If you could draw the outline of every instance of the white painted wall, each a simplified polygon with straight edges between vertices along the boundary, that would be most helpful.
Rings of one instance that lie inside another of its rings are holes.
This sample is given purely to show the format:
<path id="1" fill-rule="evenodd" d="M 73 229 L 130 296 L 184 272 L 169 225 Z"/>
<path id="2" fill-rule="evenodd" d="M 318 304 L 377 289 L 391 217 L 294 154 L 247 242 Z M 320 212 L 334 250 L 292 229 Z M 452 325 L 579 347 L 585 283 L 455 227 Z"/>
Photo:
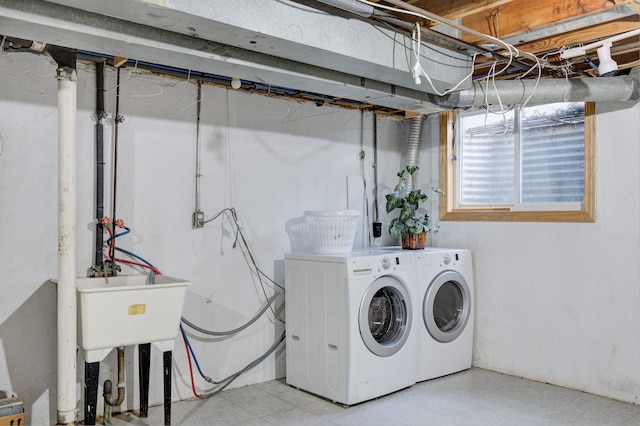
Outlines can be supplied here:
<path id="1" fill-rule="evenodd" d="M 640 404 L 640 277 L 640 104 L 597 104 L 596 138 L 597 152 L 597 223 L 516 223 L 442 222 L 441 232 L 433 239 L 436 246 L 469 248 L 474 252 L 476 304 L 475 344 L 473 362 L 475 366 L 581 390 L 633 403 Z M 429 152 L 433 178 L 437 180 L 437 118 L 430 119 L 431 139 Z"/>
<path id="2" fill-rule="evenodd" d="M 432 241 L 433 245 L 467 247 L 474 251 L 477 303 L 474 365 L 638 403 L 640 380 L 640 288 L 640 252 L 639 105 L 598 105 L 597 137 L 598 155 L 598 220 L 596 224 L 480 223 L 446 222 Z M 347 201 L 347 176 L 360 176 L 361 139 L 365 149 L 364 171 L 370 212 L 373 186 L 371 114 L 364 114 L 365 137 L 361 138 L 359 112 L 246 94 L 205 86 L 202 110 L 202 208 L 208 217 L 226 207 L 236 207 L 250 246 L 262 270 L 282 283 L 281 260 L 291 248 L 285 225 L 308 210 L 345 208 Z M 56 384 L 56 287 L 47 280 L 56 276 L 57 125 L 55 64 L 45 57 L 28 54 L 1 54 L 0 61 L 0 275 L 0 388 L 15 390 L 26 405 L 28 424 L 55 422 Z M 192 280 L 184 307 L 185 316 L 204 327 L 220 330 L 234 327 L 249 319 L 265 299 L 240 250 L 232 248 L 233 229 L 228 221 L 216 221 L 197 231 L 190 227 L 194 205 L 196 84 L 123 70 L 121 112 L 126 119 L 120 130 L 118 213 L 134 231 L 118 243 L 150 261 L 168 275 Z M 79 68 L 78 167 L 78 276 L 84 276 L 92 261 L 94 105 L 95 79 L 92 65 Z M 238 370 L 269 347 L 282 328 L 272 314 L 235 338 L 191 340 L 205 373 L 217 380 Z M 402 150 L 408 136 L 408 125 L 397 120 L 379 117 L 379 190 L 384 195 L 395 183 Z M 428 118 L 416 182 L 425 187 L 437 185 L 437 117 Z M 284 375 L 284 350 L 233 383 L 231 388 Z M 174 399 L 191 397 L 185 352 L 178 338 L 174 355 Z M 127 397 L 123 409 L 138 409 L 136 349 L 127 347 Z M 162 402 L 160 351 L 153 349 L 150 399 L 153 405 Z M 112 119 L 114 108 L 115 71 L 107 71 L 107 108 Z M 115 351 L 103 362 L 100 380 L 115 379 Z M 77 392 L 81 398 L 83 361 L 79 355 Z M 111 121 L 104 133 L 109 153 L 113 136 Z M 374 244 L 393 245 L 383 224 L 384 238 Z M 195 378 L 198 388 L 208 388 L 203 380 Z M 381 204 L 381 221 L 388 222 Z M 108 189 L 106 207 L 112 209 Z"/>
<path id="3" fill-rule="evenodd" d="M 372 115 L 364 114 L 364 132 L 361 138 L 360 112 L 272 98 L 205 86 L 202 102 L 202 153 L 201 208 L 208 218 L 227 206 L 236 208 L 248 242 L 262 271 L 282 283 L 281 261 L 291 247 L 285 224 L 312 209 L 339 209 L 347 207 L 347 177 L 366 174 L 369 205 L 373 186 Z M 251 276 L 242 250 L 232 248 L 234 230 L 228 219 L 215 221 L 196 231 L 190 227 L 194 207 L 196 83 L 144 74 L 136 70 L 122 70 L 120 112 L 126 119 L 119 129 L 117 213 L 134 232 L 118 240 L 117 244 L 146 258 L 168 275 L 191 280 L 183 310 L 188 319 L 209 329 L 226 330 L 243 324 L 259 309 L 265 298 L 255 276 Z M 57 274 L 57 124 L 55 64 L 46 57 L 26 54 L 0 54 L 0 203 L 0 389 L 14 390 L 25 403 L 27 424 L 55 423 L 56 408 L 56 287 L 48 281 Z M 94 202 L 94 143 L 95 73 L 92 65 L 80 65 L 78 75 L 78 277 L 92 265 Z M 191 339 L 204 372 L 216 380 L 226 377 L 262 354 L 283 330 L 271 313 L 235 338 Z M 378 118 L 379 175 L 381 182 L 394 182 L 400 162 L 400 142 L 406 139 L 405 125 L 396 119 Z M 111 215 L 111 158 L 116 71 L 107 69 L 106 97 L 109 122 L 105 129 L 108 189 L 105 202 L 106 214 Z M 230 388 L 284 376 L 284 351 L 281 347 L 274 356 L 238 379 Z M 185 352 L 179 337 L 174 352 L 174 399 L 192 398 Z M 126 351 L 127 397 L 122 409 L 138 409 L 137 350 L 129 346 Z M 159 349 L 152 350 L 150 403 L 162 402 L 162 358 Z M 117 380 L 115 350 L 102 362 L 100 380 Z M 78 406 L 81 412 L 84 359 L 78 356 Z M 196 376 L 196 387 L 209 390 L 209 385 Z M 366 155 L 363 165 L 360 161 L 361 141 Z M 135 271 L 123 266 L 125 274 Z"/>

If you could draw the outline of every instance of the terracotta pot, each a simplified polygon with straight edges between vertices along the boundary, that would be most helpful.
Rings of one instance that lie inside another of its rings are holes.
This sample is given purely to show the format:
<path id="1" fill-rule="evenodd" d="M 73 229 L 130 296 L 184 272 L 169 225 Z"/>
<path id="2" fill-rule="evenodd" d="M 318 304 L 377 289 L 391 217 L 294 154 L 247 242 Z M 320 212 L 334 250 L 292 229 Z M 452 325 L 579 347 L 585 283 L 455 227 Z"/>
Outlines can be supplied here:
<path id="1" fill-rule="evenodd" d="M 410 234 L 402 235 L 402 249 L 409 249 L 413 250 L 425 248 L 426 244 L 426 232 L 422 232 L 420 235 Z"/>

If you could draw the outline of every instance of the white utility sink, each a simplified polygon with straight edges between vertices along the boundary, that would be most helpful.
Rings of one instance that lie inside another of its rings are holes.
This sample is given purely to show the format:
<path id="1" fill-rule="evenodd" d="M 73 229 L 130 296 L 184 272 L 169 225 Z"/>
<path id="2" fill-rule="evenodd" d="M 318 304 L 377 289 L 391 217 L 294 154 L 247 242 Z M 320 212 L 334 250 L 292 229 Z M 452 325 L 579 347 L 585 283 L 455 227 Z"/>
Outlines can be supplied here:
<path id="1" fill-rule="evenodd" d="M 124 275 L 115 277 L 77 278 L 78 316 L 78 346 L 85 351 L 85 362 L 99 362 L 114 348 L 144 343 L 155 343 L 162 351 L 172 350 L 179 328 L 186 288 L 190 282 L 162 275 L 155 275 L 155 284 L 149 284 L 149 275 Z"/>

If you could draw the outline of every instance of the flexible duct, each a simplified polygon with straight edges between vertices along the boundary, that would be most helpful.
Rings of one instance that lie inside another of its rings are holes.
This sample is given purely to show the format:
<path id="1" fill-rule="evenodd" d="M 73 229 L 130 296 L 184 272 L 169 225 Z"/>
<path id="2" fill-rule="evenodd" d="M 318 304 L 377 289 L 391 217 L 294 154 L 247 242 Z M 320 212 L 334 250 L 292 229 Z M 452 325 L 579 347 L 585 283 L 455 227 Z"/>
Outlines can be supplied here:
<path id="1" fill-rule="evenodd" d="M 406 148 L 404 159 L 404 164 L 403 169 L 407 166 L 417 167 L 421 131 L 423 120 L 423 114 L 410 119 L 410 133 L 408 142 Z M 411 175 L 408 177 L 409 189 L 413 189 L 413 180 Z"/>
<path id="2" fill-rule="evenodd" d="M 628 76 L 606 77 L 574 79 L 543 79 L 538 82 L 534 79 L 530 80 L 500 80 L 493 82 L 475 82 L 470 89 L 459 91 L 442 97 L 431 95 L 430 99 L 432 103 L 448 109 L 452 108 L 502 104 L 507 105 L 521 105 L 527 101 L 531 104 L 545 104 L 559 102 L 615 102 L 635 100 L 640 99 L 640 67 L 634 67 Z"/>

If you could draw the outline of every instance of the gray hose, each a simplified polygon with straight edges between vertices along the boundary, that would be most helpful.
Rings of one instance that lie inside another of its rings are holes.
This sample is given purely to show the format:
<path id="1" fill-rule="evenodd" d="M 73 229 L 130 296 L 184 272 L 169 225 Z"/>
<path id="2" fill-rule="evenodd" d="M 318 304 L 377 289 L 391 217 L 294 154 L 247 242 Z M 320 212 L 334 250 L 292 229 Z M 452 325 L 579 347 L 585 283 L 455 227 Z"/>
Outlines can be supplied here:
<path id="1" fill-rule="evenodd" d="M 192 323 L 183 317 L 181 319 L 183 323 L 195 330 L 201 333 L 212 336 L 227 336 L 236 334 L 241 331 L 245 329 L 251 325 L 260 318 L 273 303 L 277 297 L 284 293 L 278 290 L 277 290 L 274 295 L 270 298 L 260 311 L 253 318 L 243 325 L 235 329 L 227 331 L 220 332 L 207 330 L 196 325 Z"/>
<path id="2" fill-rule="evenodd" d="M 216 395 L 221 392 L 229 385 L 238 377 L 245 372 L 254 367 L 263 361 L 275 351 L 278 347 L 285 339 L 286 335 L 286 330 L 281 335 L 267 351 L 258 358 L 248 364 L 243 368 L 235 373 L 220 381 L 214 383 L 223 385 L 209 393 L 203 394 L 199 394 L 199 399 L 207 399 Z"/>

